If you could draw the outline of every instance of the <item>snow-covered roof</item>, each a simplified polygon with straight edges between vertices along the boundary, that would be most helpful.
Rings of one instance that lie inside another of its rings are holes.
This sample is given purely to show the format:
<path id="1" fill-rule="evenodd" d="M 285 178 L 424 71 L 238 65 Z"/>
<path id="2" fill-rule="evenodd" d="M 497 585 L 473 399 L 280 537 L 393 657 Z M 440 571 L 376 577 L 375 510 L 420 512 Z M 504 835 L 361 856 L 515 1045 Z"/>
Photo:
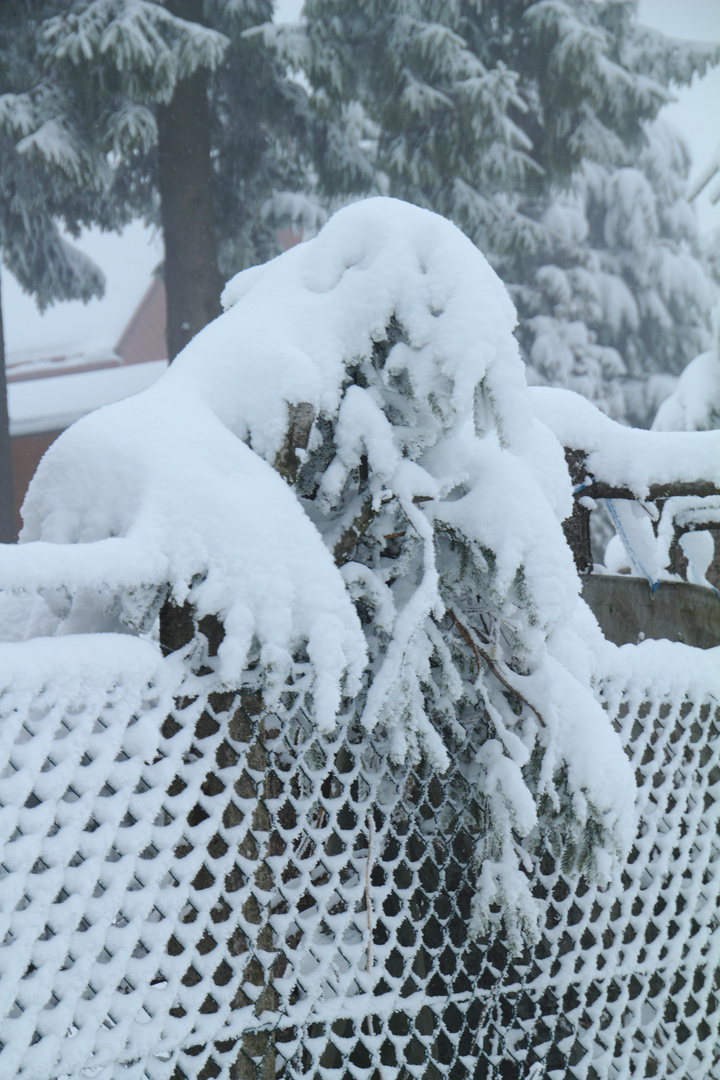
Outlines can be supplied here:
<path id="1" fill-rule="evenodd" d="M 153 271 L 163 257 L 161 241 L 139 220 L 125 228 L 121 234 L 89 230 L 82 235 L 77 245 L 102 269 L 106 279 L 105 296 L 85 303 L 74 301 L 58 303 L 40 313 L 33 298 L 23 291 L 9 272 L 2 275 L 2 301 L 7 367 L 12 370 L 16 365 L 64 355 L 93 355 L 111 353 L 151 282 Z"/>
<path id="2" fill-rule="evenodd" d="M 63 430 L 82 416 L 98 408 L 141 391 L 157 379 L 168 364 L 154 350 L 153 362 L 125 364 L 120 344 L 151 292 L 152 271 L 162 256 L 161 244 L 141 222 L 135 222 L 118 235 L 90 231 L 81 238 L 80 247 L 98 263 L 106 276 L 105 297 L 85 304 L 78 301 L 58 304 L 40 314 L 33 299 L 22 292 L 10 274 L 4 274 L 2 279 L 11 437 Z M 156 336 L 163 334 L 161 325 Z"/>
<path id="3" fill-rule="evenodd" d="M 8 384 L 8 399 L 11 437 L 65 429 L 81 417 L 105 405 L 124 399 L 145 389 L 158 379 L 167 366 L 167 361 L 159 360 L 148 363 L 125 365 L 97 370 L 91 370 L 46 378 L 35 378 Z"/>

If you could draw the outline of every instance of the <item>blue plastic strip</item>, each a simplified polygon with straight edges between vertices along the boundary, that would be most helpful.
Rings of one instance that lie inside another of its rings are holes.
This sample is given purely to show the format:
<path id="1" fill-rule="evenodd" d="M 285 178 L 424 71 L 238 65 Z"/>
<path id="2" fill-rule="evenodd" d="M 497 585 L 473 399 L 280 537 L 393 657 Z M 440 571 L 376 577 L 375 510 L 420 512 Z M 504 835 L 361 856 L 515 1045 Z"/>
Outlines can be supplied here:
<path id="1" fill-rule="evenodd" d="M 651 593 L 654 593 L 660 583 L 660 579 L 654 582 L 652 577 L 645 568 L 633 549 L 630 543 L 617 513 L 613 500 L 605 499 L 606 505 L 614 526 L 624 545 L 630 557 L 631 562 L 636 570 L 647 579 L 651 587 Z"/>

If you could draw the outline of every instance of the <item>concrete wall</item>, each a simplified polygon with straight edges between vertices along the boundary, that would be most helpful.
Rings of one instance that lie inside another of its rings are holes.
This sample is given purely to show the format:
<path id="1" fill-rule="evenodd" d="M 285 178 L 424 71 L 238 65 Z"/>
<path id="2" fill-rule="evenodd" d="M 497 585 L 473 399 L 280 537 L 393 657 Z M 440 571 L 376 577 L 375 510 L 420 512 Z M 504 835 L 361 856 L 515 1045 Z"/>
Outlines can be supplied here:
<path id="1" fill-rule="evenodd" d="M 646 579 L 617 575 L 584 575 L 582 595 L 595 615 L 606 638 L 618 644 L 635 643 L 646 638 L 664 638 L 702 648 L 709 648 L 720 645 L 720 598 L 714 590 L 682 582 L 661 582 L 653 594 Z"/>

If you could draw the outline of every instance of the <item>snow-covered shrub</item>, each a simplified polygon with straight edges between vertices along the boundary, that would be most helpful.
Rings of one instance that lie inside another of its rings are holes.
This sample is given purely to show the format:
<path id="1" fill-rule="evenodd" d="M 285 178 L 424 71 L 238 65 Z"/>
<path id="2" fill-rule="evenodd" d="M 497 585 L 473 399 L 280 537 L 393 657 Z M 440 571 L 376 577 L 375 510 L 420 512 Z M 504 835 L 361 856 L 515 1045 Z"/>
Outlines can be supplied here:
<path id="1" fill-rule="evenodd" d="M 660 406 L 651 427 L 658 431 L 694 431 L 720 428 L 720 303 L 713 309 L 713 335 L 712 346 L 689 363 L 682 373 L 674 391 Z"/>
<path id="2" fill-rule="evenodd" d="M 482 751 L 467 768 L 485 812 L 477 858 L 476 932 L 502 917 L 512 943 L 536 933 L 537 912 L 526 874 L 537 839 L 551 840 L 567 868 L 604 877 L 613 856 L 631 840 L 632 775 L 610 723 L 591 692 L 594 652 L 604 647 L 600 631 L 579 596 L 579 581 L 560 526 L 572 504 L 561 442 L 535 417 L 513 331 L 515 311 L 499 279 L 472 243 L 443 218 L 395 200 L 374 199 L 343 209 L 313 240 L 234 278 L 223 293 L 226 312 L 193 340 L 159 382 L 144 393 L 83 419 L 57 441 L 43 460 L 26 499 L 21 546 L 6 555 L 3 578 L 47 589 L 64 580 L 67 602 L 44 614 L 43 633 L 110 629 L 149 633 L 165 592 L 224 623 L 216 674 L 230 688 L 242 685 L 251 666 L 270 708 L 292 687 L 321 731 L 354 720 L 388 746 L 391 759 L 425 759 L 439 771 L 448 767 L 447 738 L 461 719 L 481 732 Z"/>

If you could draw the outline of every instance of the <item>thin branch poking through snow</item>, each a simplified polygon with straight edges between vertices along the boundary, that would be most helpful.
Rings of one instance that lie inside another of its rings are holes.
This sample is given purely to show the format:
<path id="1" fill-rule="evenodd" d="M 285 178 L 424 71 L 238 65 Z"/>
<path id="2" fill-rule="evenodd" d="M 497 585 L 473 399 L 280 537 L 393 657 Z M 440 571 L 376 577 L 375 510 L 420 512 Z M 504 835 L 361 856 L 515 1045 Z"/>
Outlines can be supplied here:
<path id="1" fill-rule="evenodd" d="M 369 496 L 364 503 L 360 512 L 341 536 L 334 548 L 333 553 L 335 563 L 339 567 L 350 561 L 351 555 L 355 547 L 362 536 L 367 530 L 379 512 L 379 508 L 374 510 L 372 500 Z"/>
<path id="2" fill-rule="evenodd" d="M 505 688 L 515 696 L 534 713 L 542 727 L 546 727 L 546 723 L 537 708 L 504 677 L 499 670 L 497 665 L 487 652 L 476 644 L 469 629 L 462 624 L 451 608 L 447 608 L 447 613 L 466 644 L 473 650 L 478 668 L 478 675 L 480 671 L 480 658 L 484 661 L 492 673 Z M 486 637 L 475 628 L 471 628 L 472 632 L 482 638 Z"/>

